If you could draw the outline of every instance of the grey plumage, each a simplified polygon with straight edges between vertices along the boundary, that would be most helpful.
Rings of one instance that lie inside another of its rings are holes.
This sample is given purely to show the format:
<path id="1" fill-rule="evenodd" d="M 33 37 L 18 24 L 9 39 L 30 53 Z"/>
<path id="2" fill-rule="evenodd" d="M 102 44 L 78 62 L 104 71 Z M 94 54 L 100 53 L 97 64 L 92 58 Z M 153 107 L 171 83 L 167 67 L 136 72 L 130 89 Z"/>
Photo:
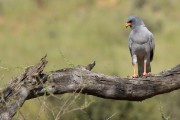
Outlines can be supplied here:
<path id="1" fill-rule="evenodd" d="M 130 23 L 130 25 L 129 25 L 131 28 L 132 29 L 130 34 L 129 37 L 129 42 L 128 40 L 130 52 L 132 59 L 132 63 L 134 64 L 138 63 L 138 75 L 141 76 L 143 75 L 144 69 L 144 63 L 146 60 L 146 71 L 147 73 L 151 72 L 151 68 L 150 63 L 153 59 L 154 54 L 155 44 L 153 35 L 147 28 L 142 20 L 138 17 L 134 16 L 130 16 L 127 20 L 126 23 Z"/>

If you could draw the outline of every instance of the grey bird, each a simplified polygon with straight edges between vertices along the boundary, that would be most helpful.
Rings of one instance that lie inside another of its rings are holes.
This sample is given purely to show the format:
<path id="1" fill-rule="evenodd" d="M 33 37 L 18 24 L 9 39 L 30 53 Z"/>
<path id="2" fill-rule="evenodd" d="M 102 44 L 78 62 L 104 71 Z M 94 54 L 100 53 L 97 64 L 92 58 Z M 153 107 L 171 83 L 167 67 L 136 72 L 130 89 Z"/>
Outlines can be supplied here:
<path id="1" fill-rule="evenodd" d="M 153 59 L 155 47 L 155 43 L 153 35 L 147 28 L 144 23 L 139 17 L 135 16 L 131 16 L 126 20 L 125 27 L 126 25 L 126 29 L 129 25 L 131 29 L 131 31 L 129 36 L 128 45 L 129 43 L 129 48 L 132 59 L 132 64 L 134 69 L 133 74 L 131 77 L 135 78 L 136 77 L 146 76 L 149 74 L 151 74 L 151 68 L 150 63 Z M 138 74 L 137 76 L 136 69 L 136 64 L 138 64 Z"/>

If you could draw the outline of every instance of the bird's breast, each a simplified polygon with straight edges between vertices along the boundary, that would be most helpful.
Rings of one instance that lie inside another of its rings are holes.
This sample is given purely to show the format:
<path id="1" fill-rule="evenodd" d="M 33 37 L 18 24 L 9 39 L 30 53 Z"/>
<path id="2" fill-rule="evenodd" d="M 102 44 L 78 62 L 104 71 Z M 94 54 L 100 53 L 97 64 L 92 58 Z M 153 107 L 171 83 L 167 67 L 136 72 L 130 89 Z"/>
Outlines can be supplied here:
<path id="1" fill-rule="evenodd" d="M 144 44 L 148 42 L 149 40 L 149 32 L 147 28 L 145 27 L 141 27 L 143 28 L 139 28 L 132 31 L 131 36 L 132 41 L 138 44 Z"/>
<path id="2" fill-rule="evenodd" d="M 133 46 L 134 52 L 137 56 L 142 57 L 146 55 L 150 52 L 150 48 L 148 44 L 150 43 L 139 44 L 137 43 L 133 43 L 132 48 Z"/>
<path id="3" fill-rule="evenodd" d="M 132 38 L 132 41 L 136 43 L 137 44 L 144 44 L 148 42 L 148 36 L 140 33 L 139 34 L 135 34 Z"/>

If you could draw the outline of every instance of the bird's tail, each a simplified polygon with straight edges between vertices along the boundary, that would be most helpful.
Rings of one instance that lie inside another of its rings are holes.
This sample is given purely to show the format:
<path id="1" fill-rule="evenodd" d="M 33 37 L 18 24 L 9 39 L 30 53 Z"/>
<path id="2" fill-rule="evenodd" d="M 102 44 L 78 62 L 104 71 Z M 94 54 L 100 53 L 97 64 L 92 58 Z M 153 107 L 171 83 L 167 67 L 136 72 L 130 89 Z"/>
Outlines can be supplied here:
<path id="1" fill-rule="evenodd" d="M 138 64 L 138 75 L 141 76 L 143 75 L 144 69 L 144 61 L 140 61 L 139 59 Z M 151 72 L 151 67 L 150 62 L 147 62 L 146 67 L 146 71 L 147 73 Z"/>

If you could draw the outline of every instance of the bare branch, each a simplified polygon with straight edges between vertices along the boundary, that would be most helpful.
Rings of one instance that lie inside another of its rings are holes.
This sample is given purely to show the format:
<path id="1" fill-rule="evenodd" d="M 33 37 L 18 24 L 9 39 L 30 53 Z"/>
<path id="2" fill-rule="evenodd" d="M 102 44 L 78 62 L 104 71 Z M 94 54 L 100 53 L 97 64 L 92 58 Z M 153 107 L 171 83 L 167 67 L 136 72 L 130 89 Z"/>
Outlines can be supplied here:
<path id="1" fill-rule="evenodd" d="M 95 64 L 95 60 L 93 63 L 87 65 L 86 68 L 87 70 L 91 71 L 94 67 L 96 63 Z"/>
<path id="2" fill-rule="evenodd" d="M 72 68 L 68 68 L 52 71 L 47 73 L 43 73 L 43 70 L 47 63 L 46 56 L 41 59 L 39 63 L 33 66 L 26 68 L 25 72 L 11 81 L 3 91 L 1 94 L 0 105 L 0 119 L 5 120 L 10 120 L 15 114 L 19 108 L 23 105 L 26 100 L 36 98 L 45 94 L 48 95 L 54 94 L 75 93 L 79 93 L 97 96 L 102 98 L 120 100 L 137 101 L 141 101 L 153 97 L 153 96 L 169 92 L 176 90 L 180 88 L 180 65 L 178 65 L 174 68 L 146 78 L 137 78 L 135 79 L 123 78 L 116 76 L 111 76 L 93 72 L 91 71 L 95 65 L 95 62 L 86 66 L 79 66 Z"/>

